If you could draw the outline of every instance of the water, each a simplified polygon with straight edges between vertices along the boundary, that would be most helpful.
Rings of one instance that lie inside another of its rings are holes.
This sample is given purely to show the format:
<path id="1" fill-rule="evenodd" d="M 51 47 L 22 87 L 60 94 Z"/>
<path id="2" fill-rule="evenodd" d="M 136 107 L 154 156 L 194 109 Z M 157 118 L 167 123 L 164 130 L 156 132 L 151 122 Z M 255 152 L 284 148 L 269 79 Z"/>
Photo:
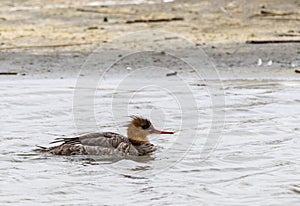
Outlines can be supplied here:
<path id="1" fill-rule="evenodd" d="M 96 129 L 88 124 L 92 117 L 86 116 L 77 117 L 81 123 L 86 122 L 85 127 L 75 127 L 73 111 L 73 95 L 76 79 L 1 79 L 0 83 L 1 110 L 0 151 L 1 164 L 0 173 L 0 205 L 127 205 L 131 204 L 142 205 L 288 205 L 298 205 L 300 199 L 299 164 L 300 149 L 299 151 L 299 117 L 300 81 L 288 79 L 223 79 L 223 85 L 226 105 L 225 110 L 224 128 L 216 147 L 206 160 L 200 155 L 211 125 L 212 110 L 209 93 L 206 86 L 190 82 L 196 95 L 199 118 L 198 136 L 189 148 L 182 147 L 177 139 L 186 128 L 181 128 L 180 108 L 174 99 L 164 91 L 154 88 L 146 88 L 137 93 L 126 106 L 126 112 L 149 115 L 154 125 L 160 129 L 167 129 L 177 132 L 174 136 L 162 136 L 150 137 L 159 146 L 159 150 L 150 156 L 125 159 L 110 157 L 59 157 L 32 152 L 36 145 L 46 145 L 56 137 L 69 136 Z M 95 108 L 96 124 L 101 131 L 117 131 L 124 134 L 127 117 L 122 114 L 116 122 L 112 117 L 112 112 L 107 109 L 112 94 L 117 94 L 120 99 L 124 98 L 124 94 L 132 92 L 123 88 L 114 92 L 114 82 L 105 85 L 96 91 Z M 218 81 L 212 79 L 204 82 L 208 85 L 216 84 Z M 176 89 L 172 92 L 180 96 L 186 93 Z M 114 105 L 117 112 L 123 109 L 118 102 Z"/>

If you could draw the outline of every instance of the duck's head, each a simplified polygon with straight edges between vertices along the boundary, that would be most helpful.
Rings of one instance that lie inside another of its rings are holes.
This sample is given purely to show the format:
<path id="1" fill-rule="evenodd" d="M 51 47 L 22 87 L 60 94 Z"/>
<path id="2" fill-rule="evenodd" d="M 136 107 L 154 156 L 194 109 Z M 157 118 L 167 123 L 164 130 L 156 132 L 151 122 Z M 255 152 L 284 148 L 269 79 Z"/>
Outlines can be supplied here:
<path id="1" fill-rule="evenodd" d="M 127 134 L 128 138 L 132 143 L 137 144 L 141 144 L 148 143 L 149 141 L 149 139 L 147 137 L 147 135 L 152 134 L 174 134 L 174 132 L 160 131 L 155 129 L 152 124 L 149 120 L 141 117 L 133 116 L 132 115 L 132 120 L 129 125 L 127 130 Z"/>

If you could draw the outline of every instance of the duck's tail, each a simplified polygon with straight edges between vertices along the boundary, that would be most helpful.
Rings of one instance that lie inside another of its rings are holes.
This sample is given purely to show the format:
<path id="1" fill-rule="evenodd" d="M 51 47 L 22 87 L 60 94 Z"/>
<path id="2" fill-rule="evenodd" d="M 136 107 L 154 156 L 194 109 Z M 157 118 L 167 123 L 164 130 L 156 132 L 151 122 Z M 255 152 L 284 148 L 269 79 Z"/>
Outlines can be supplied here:
<path id="1" fill-rule="evenodd" d="M 37 145 L 36 146 L 37 148 L 32 151 L 38 152 L 42 152 L 43 153 L 48 152 L 52 149 L 50 148 L 45 147 Z"/>

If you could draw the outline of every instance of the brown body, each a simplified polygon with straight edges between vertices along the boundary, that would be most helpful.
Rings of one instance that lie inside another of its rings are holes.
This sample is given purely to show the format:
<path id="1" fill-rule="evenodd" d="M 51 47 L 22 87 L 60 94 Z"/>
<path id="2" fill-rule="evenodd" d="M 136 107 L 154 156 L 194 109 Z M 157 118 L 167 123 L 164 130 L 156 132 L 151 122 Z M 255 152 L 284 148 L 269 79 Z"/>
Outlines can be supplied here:
<path id="1" fill-rule="evenodd" d="M 47 148 L 41 147 L 36 151 L 44 152 L 48 152 L 55 155 L 114 155 L 112 154 L 121 155 L 131 155 L 138 156 L 147 154 L 152 152 L 156 150 L 156 147 L 151 143 L 147 137 L 147 135 L 152 133 L 157 134 L 173 134 L 173 132 L 167 132 L 159 131 L 154 128 L 149 120 L 138 117 L 133 117 L 133 119 L 129 125 L 127 130 L 128 138 L 116 133 L 109 132 L 97 133 L 91 133 L 84 135 L 72 138 L 61 138 L 55 139 L 57 140 L 51 143 L 61 143 L 61 145 Z"/>

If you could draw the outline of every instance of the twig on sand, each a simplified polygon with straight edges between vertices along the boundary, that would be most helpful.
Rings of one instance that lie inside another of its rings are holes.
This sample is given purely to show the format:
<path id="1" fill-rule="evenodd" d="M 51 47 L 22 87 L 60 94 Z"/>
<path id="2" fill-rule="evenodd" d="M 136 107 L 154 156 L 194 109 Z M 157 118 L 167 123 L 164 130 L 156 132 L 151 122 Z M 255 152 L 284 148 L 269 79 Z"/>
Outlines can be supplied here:
<path id="1" fill-rule="evenodd" d="M 245 42 L 247 43 L 245 44 L 271 44 L 286 43 L 300 43 L 300 40 L 249 40 Z"/>
<path id="2" fill-rule="evenodd" d="M 17 75 L 19 73 L 15 72 L 0 72 L 0 75 Z"/>
<path id="3" fill-rule="evenodd" d="M 181 17 L 174 17 L 172 18 L 167 18 L 151 19 L 142 19 L 130 20 L 126 21 L 127 24 L 138 23 L 154 23 L 163 22 L 178 21 L 182 21 L 185 19 Z"/>
<path id="4" fill-rule="evenodd" d="M 166 75 L 167 77 L 170 76 L 176 76 L 177 75 L 177 71 L 171 73 L 167 73 Z"/>
<path id="5" fill-rule="evenodd" d="M 29 45 L 19 46 L 3 47 L 1 48 L 0 46 L 0 50 L 4 50 L 17 49 L 23 49 L 40 48 L 50 48 L 61 47 L 76 46 L 83 45 L 92 44 L 92 42 L 85 42 L 81 43 L 72 43 L 58 44 L 42 45 Z"/>

